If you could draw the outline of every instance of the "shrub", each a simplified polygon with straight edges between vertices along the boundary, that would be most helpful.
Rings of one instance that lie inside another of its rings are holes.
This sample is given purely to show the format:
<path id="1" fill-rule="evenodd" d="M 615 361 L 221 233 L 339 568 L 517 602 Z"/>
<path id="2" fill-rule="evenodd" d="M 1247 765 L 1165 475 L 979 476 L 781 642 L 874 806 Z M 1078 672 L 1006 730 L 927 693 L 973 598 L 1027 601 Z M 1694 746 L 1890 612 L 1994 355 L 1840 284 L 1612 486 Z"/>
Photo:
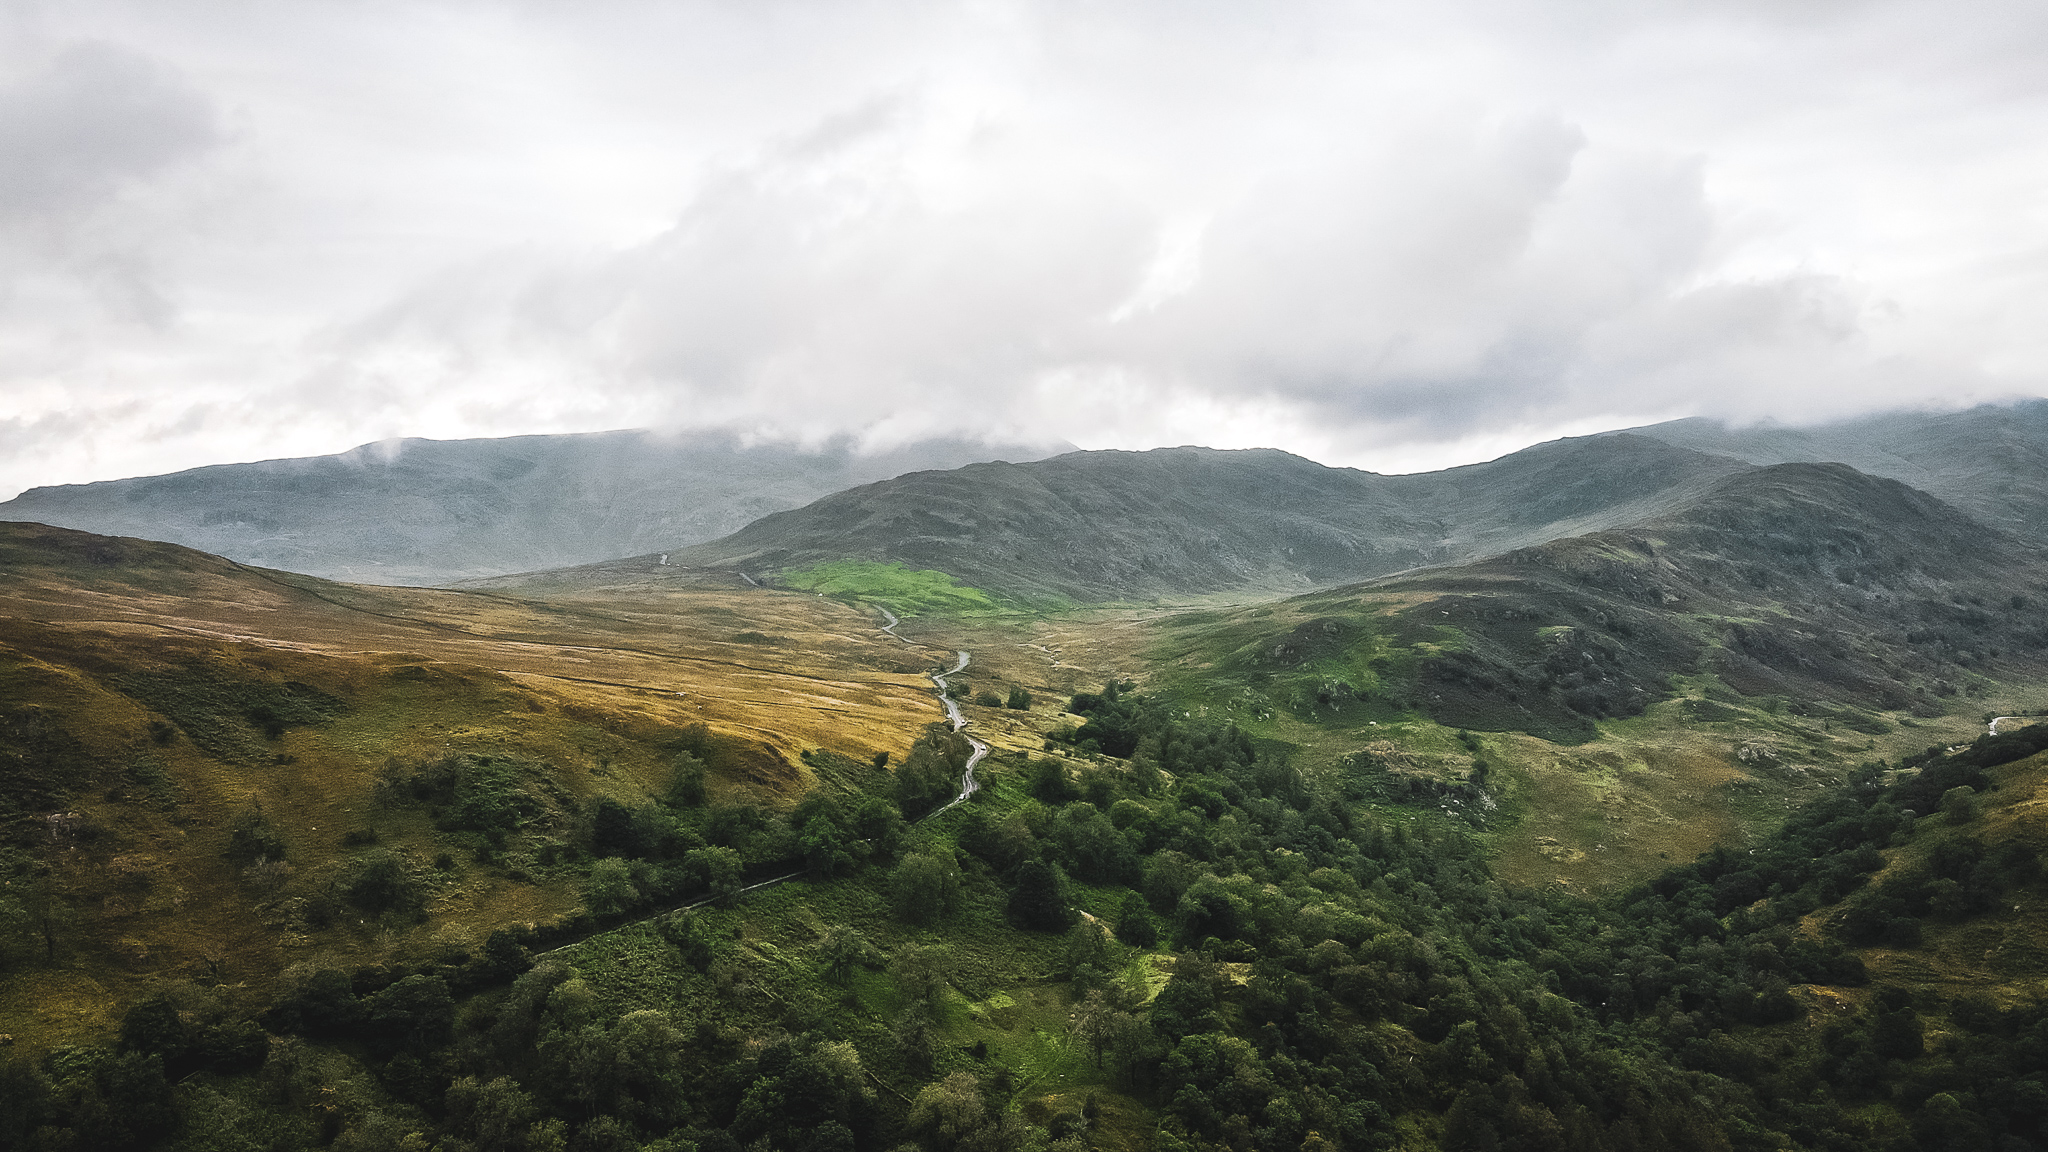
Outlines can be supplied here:
<path id="1" fill-rule="evenodd" d="M 424 918 L 424 902 L 417 886 L 396 856 L 387 850 L 378 849 L 358 859 L 342 889 L 343 896 L 349 903 L 370 914 L 402 920 Z"/>
<path id="2" fill-rule="evenodd" d="M 281 836 L 269 822 L 259 804 L 238 816 L 231 828 L 228 844 L 223 854 L 230 862 L 245 868 L 260 859 L 283 860 L 286 856 L 286 846 Z"/>

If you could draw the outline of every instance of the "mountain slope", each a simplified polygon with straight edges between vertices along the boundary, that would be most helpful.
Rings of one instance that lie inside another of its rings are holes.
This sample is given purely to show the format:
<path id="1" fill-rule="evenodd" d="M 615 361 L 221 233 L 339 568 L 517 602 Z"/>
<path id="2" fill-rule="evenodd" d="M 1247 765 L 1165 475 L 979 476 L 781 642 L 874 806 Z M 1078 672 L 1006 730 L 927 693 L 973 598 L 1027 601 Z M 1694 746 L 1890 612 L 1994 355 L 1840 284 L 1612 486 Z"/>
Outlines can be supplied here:
<path id="1" fill-rule="evenodd" d="M 1693 418 L 1628 430 L 1632 434 L 1760 465 L 1793 462 L 1840 462 L 1874 475 L 1896 479 L 1931 493 L 1985 523 L 2033 539 L 2048 540 L 2048 399 L 2007 405 L 1984 405 L 1952 413 L 1887 413 L 1807 427 L 1731 427 L 1719 421 Z"/>
<path id="2" fill-rule="evenodd" d="M 1388 639 L 1407 656 L 1361 667 L 1336 698 L 1410 705 L 1446 725 L 1585 739 L 1594 720 L 1635 714 L 1668 693 L 1674 676 L 1709 675 L 1740 696 L 1789 698 L 1805 707 L 1940 712 L 1940 702 L 1988 670 L 2010 679 L 2048 668 L 2048 585 L 2039 576 L 2040 548 L 1975 523 L 1926 493 L 1840 465 L 1787 464 L 1732 474 L 1680 507 L 1635 525 L 1550 542 L 1470 564 L 1398 576 L 1297 598 L 1269 623 L 1234 625 L 1230 665 L 1291 680 L 1299 670 L 1327 677 L 1323 664 L 1344 650 Z"/>
<path id="3" fill-rule="evenodd" d="M 970 584 L 1026 600 L 1105 601 L 1236 591 L 1287 591 L 1457 560 L 1641 517 L 1741 464 L 1640 438 L 1617 437 L 1542 445 L 1489 463 L 1423 476 L 1390 477 L 1322 465 L 1276 450 L 1221 451 L 1199 448 L 1074 453 L 1033 463 L 975 465 L 949 472 L 921 472 L 835 494 L 803 508 L 766 517 L 723 539 L 677 551 L 671 562 L 770 572 L 841 559 L 888 561 L 950 573 Z"/>
<path id="4" fill-rule="evenodd" d="M 473 593 L 351 586 L 243 566 L 171 544 L 97 536 L 39 525 L 0 524 L 0 1029 L 32 1047 L 107 1025 L 106 1015 L 162 980 L 220 971 L 261 991 L 293 962 L 315 954 L 351 966 L 430 956 L 449 939 L 481 938 L 495 926 L 558 919 L 577 908 L 581 875 L 561 853 L 606 802 L 638 808 L 670 791 L 682 751 L 701 764 L 697 801 L 778 806 L 881 753 L 903 763 L 920 731 L 943 715 L 922 673 L 941 657 L 879 632 L 870 615 L 818 597 L 708 588 L 637 604 L 539 605 Z M 368 889 L 346 898 L 369 868 L 383 868 L 405 901 L 394 919 Z"/>
<path id="5" fill-rule="evenodd" d="M 161 476 L 33 489 L 0 505 L 0 520 L 33 521 L 105 534 L 167 540 L 250 563 L 357 582 L 418 584 L 581 563 L 715 538 L 767 513 L 800 505 L 823 494 L 914 469 L 947 468 L 990 458 L 1034 459 L 1041 450 L 931 439 L 875 456 L 856 456 L 841 446 L 814 453 L 776 444 L 747 445 L 722 432 L 666 436 L 639 430 L 591 434 L 443 441 L 416 439 L 360 447 L 337 455 L 207 467 Z"/>

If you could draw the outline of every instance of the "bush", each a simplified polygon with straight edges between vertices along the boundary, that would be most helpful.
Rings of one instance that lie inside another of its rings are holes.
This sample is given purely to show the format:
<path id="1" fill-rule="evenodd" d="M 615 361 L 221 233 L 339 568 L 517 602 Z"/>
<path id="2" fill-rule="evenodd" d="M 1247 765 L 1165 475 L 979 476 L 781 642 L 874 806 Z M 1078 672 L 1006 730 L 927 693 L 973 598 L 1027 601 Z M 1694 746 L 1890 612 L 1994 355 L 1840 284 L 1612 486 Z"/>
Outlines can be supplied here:
<path id="1" fill-rule="evenodd" d="M 1028 691 L 1021 687 L 1014 687 L 1009 691 L 1006 707 L 1012 710 L 1029 711 L 1033 704 L 1033 697 Z"/>
<path id="2" fill-rule="evenodd" d="M 377 849 L 357 860 L 350 877 L 343 886 L 342 895 L 349 903 L 369 914 L 403 920 L 424 919 L 424 901 L 417 885 L 394 854 L 387 850 Z"/>
<path id="3" fill-rule="evenodd" d="M 260 859 L 283 860 L 286 856 L 286 846 L 280 834 L 268 821 L 259 804 L 237 817 L 231 828 L 228 844 L 223 854 L 229 861 L 241 867 L 247 867 Z"/>

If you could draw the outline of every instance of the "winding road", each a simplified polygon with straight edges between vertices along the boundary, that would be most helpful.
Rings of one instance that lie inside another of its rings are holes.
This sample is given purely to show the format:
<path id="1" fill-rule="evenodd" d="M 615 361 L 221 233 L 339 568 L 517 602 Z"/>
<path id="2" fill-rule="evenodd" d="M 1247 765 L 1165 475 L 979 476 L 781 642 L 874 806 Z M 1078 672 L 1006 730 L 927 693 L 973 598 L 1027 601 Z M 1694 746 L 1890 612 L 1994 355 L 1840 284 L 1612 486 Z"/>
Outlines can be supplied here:
<path id="1" fill-rule="evenodd" d="M 959 793 L 952 801 L 928 814 L 923 820 L 936 816 L 967 800 L 979 787 L 974 775 L 975 766 L 989 753 L 989 746 L 962 732 L 974 750 L 965 765 Z M 942 703 L 956 733 L 961 731 L 967 723 L 957 701 L 947 694 L 947 677 L 961 673 L 967 666 L 971 657 L 967 651 L 959 651 L 956 666 L 945 673 L 934 673 L 931 677 L 937 686 Z"/>
<path id="2" fill-rule="evenodd" d="M 677 912 L 699 908 L 715 903 L 716 897 L 700 897 L 635 916 L 630 920 L 601 929 L 543 951 L 532 953 L 535 959 L 564 951 L 594 936 L 636 923 L 651 920 Z M 965 736 L 974 750 L 965 765 L 958 794 L 947 804 L 928 813 L 913 823 L 921 823 L 945 812 L 965 801 L 980 789 L 973 770 L 989 752 L 989 746 L 971 736 Z M 944 672 L 929 674 L 937 688 L 940 700 L 955 732 L 960 732 L 968 723 L 957 702 L 946 694 L 948 677 L 957 675 L 967 667 L 971 659 L 970 652 L 958 651 L 956 666 Z M 739 889 L 734 898 L 804 877 L 805 872 L 801 870 L 765 879 Z M 894 632 L 901 621 L 887 609 L 877 606 L 887 622 L 881 630 L 906 644 L 913 643 Z"/>
<path id="3" fill-rule="evenodd" d="M 974 776 L 974 768 L 989 752 L 988 746 L 971 736 L 965 736 L 974 750 L 965 766 L 959 792 L 952 801 L 920 818 L 918 822 L 932 818 L 967 800 L 980 787 Z M 960 732 L 966 726 L 967 722 L 957 702 L 947 694 L 947 677 L 959 674 L 968 666 L 971 657 L 969 652 L 959 650 L 957 664 L 947 672 L 931 674 L 946 714 L 956 732 Z M 900 623 L 899 619 L 885 607 L 875 605 L 887 622 L 881 630 L 906 644 L 912 643 L 894 631 Z"/>

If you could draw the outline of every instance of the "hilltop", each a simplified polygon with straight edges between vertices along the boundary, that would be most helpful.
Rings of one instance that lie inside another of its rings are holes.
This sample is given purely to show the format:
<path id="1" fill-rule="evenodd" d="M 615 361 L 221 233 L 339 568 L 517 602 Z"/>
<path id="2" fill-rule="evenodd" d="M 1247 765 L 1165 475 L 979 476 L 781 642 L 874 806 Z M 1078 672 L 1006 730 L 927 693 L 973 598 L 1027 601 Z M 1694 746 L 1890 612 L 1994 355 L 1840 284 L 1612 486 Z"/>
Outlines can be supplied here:
<path id="1" fill-rule="evenodd" d="M 1018 602 L 1047 604 L 1156 599 L 1208 594 L 1271 595 L 1473 557 L 1643 517 L 1701 484 L 1744 466 L 1640 437 L 1549 443 L 1484 464 L 1417 476 L 1387 476 L 1326 466 L 1280 451 L 1189 448 L 1073 453 L 1033 463 L 972 465 L 947 472 L 918 472 L 838 493 L 798 509 L 767 516 L 720 540 L 676 551 L 670 563 L 768 574 L 851 558 L 936 570 Z"/>

